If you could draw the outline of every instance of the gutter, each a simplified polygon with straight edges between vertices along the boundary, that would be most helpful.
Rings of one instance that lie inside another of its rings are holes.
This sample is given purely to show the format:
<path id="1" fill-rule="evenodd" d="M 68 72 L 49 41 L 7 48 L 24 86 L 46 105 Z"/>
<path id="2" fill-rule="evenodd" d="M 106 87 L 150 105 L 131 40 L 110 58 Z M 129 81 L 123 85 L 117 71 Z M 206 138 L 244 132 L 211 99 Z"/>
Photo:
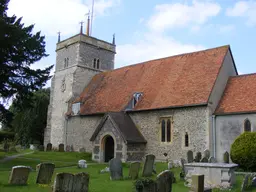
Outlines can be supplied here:
<path id="1" fill-rule="evenodd" d="M 212 133 L 213 136 L 213 140 L 212 142 L 213 146 L 213 157 L 216 158 L 216 126 L 215 119 L 216 121 L 215 116 L 216 115 L 212 115 L 212 129 L 213 135 Z"/>

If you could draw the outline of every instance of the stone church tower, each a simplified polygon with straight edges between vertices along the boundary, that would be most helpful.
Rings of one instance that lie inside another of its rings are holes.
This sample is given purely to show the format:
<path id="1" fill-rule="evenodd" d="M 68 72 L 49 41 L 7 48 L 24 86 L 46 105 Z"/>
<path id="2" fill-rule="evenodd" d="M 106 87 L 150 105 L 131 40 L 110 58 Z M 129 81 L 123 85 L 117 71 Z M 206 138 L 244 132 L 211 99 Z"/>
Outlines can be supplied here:
<path id="1" fill-rule="evenodd" d="M 82 26 L 81 29 L 81 33 L 74 36 L 60 42 L 60 35 L 56 49 L 56 62 L 55 71 L 51 83 L 51 90 L 50 103 L 48 109 L 48 113 L 47 126 L 45 130 L 44 141 L 45 147 L 48 143 L 52 143 L 53 147 L 57 147 L 61 143 L 65 144 L 65 133 L 67 120 L 65 118 L 65 114 L 68 109 L 68 105 L 71 100 L 79 95 L 88 84 L 94 75 L 101 72 L 114 69 L 114 60 L 116 51 L 115 40 L 113 36 L 113 42 L 111 43 L 97 39 L 87 34 L 82 34 Z"/>

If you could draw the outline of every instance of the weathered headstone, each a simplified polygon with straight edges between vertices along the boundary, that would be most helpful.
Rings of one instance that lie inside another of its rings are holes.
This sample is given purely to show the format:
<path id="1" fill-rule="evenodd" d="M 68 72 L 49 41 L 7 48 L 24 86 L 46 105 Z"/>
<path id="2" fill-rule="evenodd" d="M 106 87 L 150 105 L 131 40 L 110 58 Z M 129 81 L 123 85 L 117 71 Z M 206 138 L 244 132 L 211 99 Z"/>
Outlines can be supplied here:
<path id="1" fill-rule="evenodd" d="M 73 187 L 74 177 L 74 175 L 70 173 L 58 173 L 56 176 L 54 183 L 53 190 L 53 192 L 71 192 Z"/>
<path id="2" fill-rule="evenodd" d="M 201 163 L 202 162 L 208 163 L 208 158 L 204 157 L 201 159 Z"/>
<path id="3" fill-rule="evenodd" d="M 59 144 L 59 152 L 64 152 L 64 144 Z"/>
<path id="4" fill-rule="evenodd" d="M 82 172 L 84 173 L 79 173 L 75 175 L 74 176 L 73 181 L 73 185 L 72 192 L 88 192 L 89 190 L 89 174 Z"/>
<path id="5" fill-rule="evenodd" d="M 79 160 L 78 163 L 78 167 L 81 168 L 87 168 L 86 160 Z"/>
<path id="6" fill-rule="evenodd" d="M 52 144 L 50 143 L 48 143 L 46 149 L 46 151 L 52 151 Z"/>
<path id="7" fill-rule="evenodd" d="M 120 159 L 118 158 L 114 158 L 109 161 L 110 177 L 111 180 L 119 180 L 123 178 L 123 172 L 122 163 Z"/>
<path id="8" fill-rule="evenodd" d="M 241 188 L 241 192 L 244 192 L 246 189 L 248 185 L 249 176 L 251 175 L 247 174 L 246 174 L 243 181 Z"/>
<path id="9" fill-rule="evenodd" d="M 195 158 L 195 162 L 200 162 L 202 157 L 202 156 L 201 152 L 197 152 Z"/>
<path id="10" fill-rule="evenodd" d="M 149 177 L 151 176 L 153 172 L 153 168 L 155 159 L 155 156 L 151 154 L 149 155 L 147 155 L 146 158 L 143 168 L 142 176 L 145 177 Z"/>
<path id="11" fill-rule="evenodd" d="M 210 152 L 207 148 L 205 151 L 204 149 L 204 158 L 205 156 L 208 160 L 210 157 Z"/>
<path id="12" fill-rule="evenodd" d="M 185 165 L 184 164 L 186 163 L 185 159 L 181 158 L 181 167 L 182 169 L 180 175 L 180 179 L 184 179 L 186 175 Z"/>
<path id="13" fill-rule="evenodd" d="M 217 161 L 214 157 L 210 157 L 208 161 L 210 162 L 208 163 L 217 163 Z"/>
<path id="14" fill-rule="evenodd" d="M 194 192 L 204 192 L 204 175 L 192 175 L 192 179 L 191 190 Z"/>
<path id="15" fill-rule="evenodd" d="M 157 192 L 172 192 L 172 186 L 174 175 L 170 170 L 167 170 L 162 172 L 157 176 L 156 180 L 157 188 Z"/>
<path id="16" fill-rule="evenodd" d="M 187 153 L 187 161 L 188 163 L 192 163 L 194 159 L 193 157 L 193 153 L 190 149 Z"/>
<path id="17" fill-rule="evenodd" d="M 38 175 L 37 173 L 36 183 L 41 184 L 49 184 L 51 182 L 52 176 L 54 172 L 55 165 L 52 163 L 41 163 L 40 165 L 39 163 Z"/>
<path id="18" fill-rule="evenodd" d="M 223 155 L 223 159 L 224 163 L 229 163 L 229 153 L 226 151 Z"/>
<path id="19" fill-rule="evenodd" d="M 138 176 L 140 168 L 140 162 L 134 162 L 130 164 L 129 174 L 129 178 L 131 178 L 133 180 L 138 178 Z"/>
<path id="20" fill-rule="evenodd" d="M 28 184 L 27 183 L 28 177 L 31 170 L 31 168 L 27 166 L 15 166 L 11 168 L 13 169 L 12 170 L 9 178 L 9 184 L 22 185 Z"/>

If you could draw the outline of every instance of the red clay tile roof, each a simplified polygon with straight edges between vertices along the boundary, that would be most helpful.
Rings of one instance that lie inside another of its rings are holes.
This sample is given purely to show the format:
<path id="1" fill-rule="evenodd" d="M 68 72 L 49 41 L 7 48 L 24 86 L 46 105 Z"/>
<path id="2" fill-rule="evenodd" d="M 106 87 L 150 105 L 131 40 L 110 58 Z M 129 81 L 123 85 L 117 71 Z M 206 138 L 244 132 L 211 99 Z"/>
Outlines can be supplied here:
<path id="1" fill-rule="evenodd" d="M 223 95 L 218 107 L 217 108 L 215 112 L 215 114 L 220 114 L 239 113 L 252 112 L 256 112 L 256 74 L 250 74 L 246 75 L 241 75 L 233 77 L 230 77 Z"/>
<path id="2" fill-rule="evenodd" d="M 76 102 L 82 102 L 80 113 L 81 115 L 110 112 L 116 112 L 124 110 L 135 92 L 141 92 L 144 94 L 139 102 L 138 102 L 133 110 L 140 110 L 164 108 L 170 107 L 192 105 L 203 104 L 207 104 L 208 99 L 225 56 L 229 50 L 229 45 L 215 48 L 202 51 L 184 54 L 145 62 L 105 72 L 95 75 L 89 84 L 75 101 Z"/>

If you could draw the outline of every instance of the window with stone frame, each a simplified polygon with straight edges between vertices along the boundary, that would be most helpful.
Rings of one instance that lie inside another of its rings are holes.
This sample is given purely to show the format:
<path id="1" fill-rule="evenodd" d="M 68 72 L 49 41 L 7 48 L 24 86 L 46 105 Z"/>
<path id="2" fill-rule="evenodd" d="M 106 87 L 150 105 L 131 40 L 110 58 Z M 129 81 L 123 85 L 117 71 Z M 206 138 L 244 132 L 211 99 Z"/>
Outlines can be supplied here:
<path id="1" fill-rule="evenodd" d="M 251 132 L 251 123 L 249 119 L 246 119 L 244 122 L 244 131 L 247 132 Z"/>
<path id="2" fill-rule="evenodd" d="M 161 121 L 161 142 L 167 142 L 167 143 L 171 142 L 172 136 L 171 138 L 172 129 L 171 118 L 163 118 Z"/>
<path id="3" fill-rule="evenodd" d="M 189 145 L 189 137 L 187 131 L 185 134 L 185 147 L 188 147 Z"/>
<path id="4" fill-rule="evenodd" d="M 100 61 L 101 60 L 97 59 L 97 69 L 101 68 L 100 67 Z"/>
<path id="5" fill-rule="evenodd" d="M 93 68 L 96 68 L 96 59 L 97 58 L 93 59 Z"/>

